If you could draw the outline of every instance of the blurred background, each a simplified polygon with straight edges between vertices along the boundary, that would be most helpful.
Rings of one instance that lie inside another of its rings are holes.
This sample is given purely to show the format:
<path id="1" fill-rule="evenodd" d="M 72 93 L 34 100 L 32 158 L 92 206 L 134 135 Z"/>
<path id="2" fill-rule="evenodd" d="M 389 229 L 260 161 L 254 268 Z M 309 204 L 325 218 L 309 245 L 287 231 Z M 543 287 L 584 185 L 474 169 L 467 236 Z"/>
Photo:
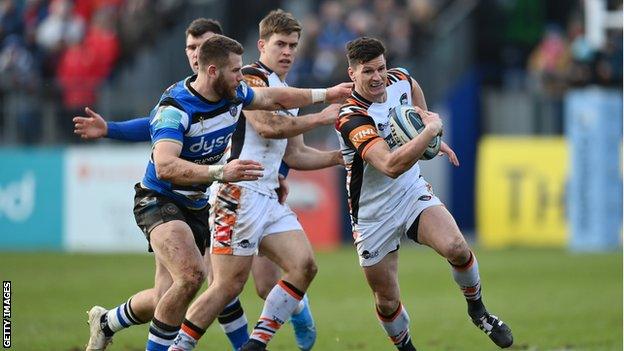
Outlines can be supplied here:
<path id="1" fill-rule="evenodd" d="M 127 143 L 113 140 L 81 141 L 73 135 L 71 118 L 90 106 L 111 122 L 147 116 L 165 88 L 191 74 L 184 51 L 186 26 L 198 16 L 220 20 L 226 34 L 245 45 L 244 63 L 257 60 L 258 21 L 275 7 L 292 12 L 304 25 L 296 63 L 286 80 L 297 87 L 322 87 L 348 80 L 344 43 L 361 35 L 378 37 L 386 43 L 388 67 L 405 67 L 423 88 L 429 109 L 440 113 L 445 123 L 445 141 L 456 151 L 462 165 L 455 169 L 444 157 L 419 162 L 426 177 L 455 218 L 479 257 L 487 305 L 513 327 L 517 350 L 622 350 L 622 0 L 234 0 L 0 0 L 0 278 L 13 281 L 13 345 L 16 350 L 81 350 L 88 337 L 84 314 L 94 303 L 111 307 L 153 283 L 153 257 L 145 253 L 146 243 L 132 216 L 133 185 L 142 178 L 150 152 L 150 143 Z M 289 204 L 296 211 L 317 252 L 319 273 L 309 292 L 319 332 L 316 350 L 393 350 L 374 316 L 372 302 L 353 249 L 345 196 L 344 171 L 336 168 L 310 172 L 291 171 Z M 448 265 L 431 250 L 401 249 L 402 298 L 410 312 L 418 349 L 476 351 L 493 349 L 483 334 L 468 322 L 461 296 L 448 273 Z M 138 326 L 116 336 L 112 350 L 144 350 L 146 329 Z M 337 134 L 329 126 L 304 135 L 308 144 L 327 150 L 338 147 Z M 202 344 L 206 349 L 225 350 L 228 345 L 218 327 L 210 329 Z M 242 297 L 249 320 L 254 321 L 262 305 L 249 287 Z M 294 350 L 293 333 L 283 332 L 271 344 L 273 350 Z"/>
<path id="2" fill-rule="evenodd" d="M 467 236 L 489 247 L 516 245 L 570 247 L 582 250 L 621 248 L 622 33 L 622 1 L 602 0 L 541 1 L 537 0 L 413 0 L 275 1 L 161 0 L 0 0 L 0 152 L 3 162 L 0 174 L 0 249 L 44 249 L 86 251 L 142 250 L 143 241 L 132 217 L 132 184 L 141 178 L 149 153 L 148 143 L 130 144 L 112 141 L 85 142 L 73 135 L 72 116 L 84 114 L 84 106 L 91 106 L 112 122 L 148 115 L 164 88 L 191 73 L 184 55 L 185 27 L 197 16 L 219 19 L 228 35 L 244 43 L 246 64 L 258 58 L 256 45 L 259 20 L 272 9 L 282 8 L 293 13 L 304 25 L 298 57 L 287 81 L 295 87 L 322 87 L 348 80 L 344 50 L 345 42 L 363 34 L 385 40 L 389 66 L 406 67 L 423 88 L 430 109 L 439 112 L 445 120 L 445 138 L 460 157 L 461 167 L 452 169 L 445 158 L 421 163 L 424 172 Z M 331 248 L 351 240 L 340 169 L 308 173 L 292 172 L 290 202 L 298 211 L 316 247 Z M 306 142 L 327 150 L 338 146 L 336 134 L 329 127 L 308 133 Z"/>

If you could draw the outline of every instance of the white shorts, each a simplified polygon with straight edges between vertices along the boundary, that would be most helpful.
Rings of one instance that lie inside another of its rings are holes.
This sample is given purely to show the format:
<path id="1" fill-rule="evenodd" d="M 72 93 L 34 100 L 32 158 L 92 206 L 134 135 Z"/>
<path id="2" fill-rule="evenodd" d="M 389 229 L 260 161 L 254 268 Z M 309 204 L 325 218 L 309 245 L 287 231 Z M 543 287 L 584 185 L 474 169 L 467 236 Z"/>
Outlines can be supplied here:
<path id="1" fill-rule="evenodd" d="M 298 221 L 296 214 L 285 204 L 280 204 L 276 196 L 269 196 L 238 185 L 225 183 L 212 187 L 211 192 L 210 226 L 211 230 L 211 254 L 218 254 L 244 256 L 251 256 L 257 253 L 262 238 L 268 235 L 290 231 L 303 230 L 301 225 Z"/>
<path id="2" fill-rule="evenodd" d="M 390 213 L 380 219 L 372 220 L 359 219 L 357 224 L 353 224 L 353 235 L 360 265 L 364 267 L 374 265 L 378 263 L 388 254 L 398 249 L 402 238 L 406 235 L 408 230 L 417 218 L 426 208 L 443 204 L 434 194 L 430 185 L 421 177 L 417 181 L 415 189 L 402 199 L 395 209 Z"/>

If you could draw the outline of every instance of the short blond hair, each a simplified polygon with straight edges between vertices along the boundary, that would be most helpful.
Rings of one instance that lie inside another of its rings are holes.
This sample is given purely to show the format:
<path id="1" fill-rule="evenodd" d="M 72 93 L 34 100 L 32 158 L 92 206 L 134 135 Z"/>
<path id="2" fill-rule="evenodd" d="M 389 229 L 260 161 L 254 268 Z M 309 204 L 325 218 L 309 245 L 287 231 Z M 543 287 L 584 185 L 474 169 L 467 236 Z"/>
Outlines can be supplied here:
<path id="1" fill-rule="evenodd" d="M 272 11 L 261 20 L 259 24 L 259 35 L 261 39 L 267 40 L 274 34 L 284 34 L 288 35 L 294 32 L 301 36 L 302 26 L 301 24 L 292 14 L 279 9 Z"/>

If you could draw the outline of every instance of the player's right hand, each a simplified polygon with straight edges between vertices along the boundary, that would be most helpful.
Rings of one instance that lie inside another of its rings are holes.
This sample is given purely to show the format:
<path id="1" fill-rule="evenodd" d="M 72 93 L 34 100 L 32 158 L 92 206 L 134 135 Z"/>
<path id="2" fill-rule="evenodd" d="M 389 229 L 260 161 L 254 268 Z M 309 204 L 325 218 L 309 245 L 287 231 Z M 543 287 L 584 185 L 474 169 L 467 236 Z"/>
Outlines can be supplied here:
<path id="1" fill-rule="evenodd" d="M 425 126 L 425 130 L 429 130 L 433 138 L 438 135 L 442 135 L 443 129 L 443 125 L 442 121 L 437 113 L 429 111 L 424 110 L 417 106 L 413 106 L 421 118 L 422 121 Z"/>
<path id="2" fill-rule="evenodd" d="M 251 181 L 256 180 L 262 177 L 264 168 L 261 164 L 255 161 L 249 160 L 242 160 L 236 159 L 229 162 L 224 166 L 223 171 L 222 181 L 225 182 Z"/>
<path id="3" fill-rule="evenodd" d="M 99 114 L 92 110 L 88 107 L 86 107 L 85 110 L 87 117 L 83 116 L 76 116 L 73 118 L 74 126 L 74 133 L 80 135 L 81 138 L 86 139 L 97 139 L 106 136 L 108 130 L 106 121 Z"/>
<path id="4" fill-rule="evenodd" d="M 341 104 L 332 104 L 320 111 L 321 120 L 321 124 L 324 125 L 333 125 L 335 124 L 338 117 L 339 112 Z"/>
<path id="5" fill-rule="evenodd" d="M 327 88 L 326 94 L 325 101 L 331 103 L 341 103 L 347 98 L 351 95 L 353 89 L 354 83 L 352 82 L 344 82 L 346 83 L 341 83 L 332 87 Z"/>

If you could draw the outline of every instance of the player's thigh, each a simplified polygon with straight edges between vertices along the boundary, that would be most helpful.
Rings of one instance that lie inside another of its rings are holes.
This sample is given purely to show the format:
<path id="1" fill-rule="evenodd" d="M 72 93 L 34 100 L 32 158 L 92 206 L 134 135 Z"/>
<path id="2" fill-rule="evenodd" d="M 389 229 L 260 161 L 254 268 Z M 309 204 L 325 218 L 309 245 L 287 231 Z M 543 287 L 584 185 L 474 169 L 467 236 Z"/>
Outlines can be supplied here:
<path id="1" fill-rule="evenodd" d="M 445 207 L 441 206 L 433 206 L 426 209 L 421 213 L 418 226 L 418 241 L 422 244 L 427 245 L 443 256 L 446 257 L 450 255 L 452 251 L 463 250 L 468 248 L 467 244 L 456 223 L 453 217 Z"/>
<path id="2" fill-rule="evenodd" d="M 252 273 L 257 293 L 260 297 L 265 298 L 280 278 L 282 273 L 278 265 L 263 255 L 254 256 L 252 267 Z"/>
<path id="3" fill-rule="evenodd" d="M 371 266 L 366 266 L 362 267 L 367 281 L 377 300 L 398 300 L 400 295 L 398 276 L 398 249 L 387 254 L 377 263 Z"/>
<path id="4" fill-rule="evenodd" d="M 150 233 L 150 243 L 158 259 L 172 276 L 174 280 L 179 277 L 191 275 L 198 280 L 203 281 L 205 275 L 203 259 L 201 255 L 190 227 L 184 221 L 178 220 L 174 220 L 157 225 Z"/>
<path id="5" fill-rule="evenodd" d="M 213 277 L 213 284 L 229 286 L 234 286 L 238 288 L 242 288 L 248 278 L 250 272 L 253 259 L 253 256 L 240 256 L 220 254 L 212 254 L 211 258 Z"/>
<path id="6" fill-rule="evenodd" d="M 314 256 L 312 248 L 304 232 L 299 230 L 271 234 L 264 237 L 260 244 L 260 251 L 285 271 L 290 271 L 302 269 L 307 269 L 310 265 L 314 265 Z"/>

